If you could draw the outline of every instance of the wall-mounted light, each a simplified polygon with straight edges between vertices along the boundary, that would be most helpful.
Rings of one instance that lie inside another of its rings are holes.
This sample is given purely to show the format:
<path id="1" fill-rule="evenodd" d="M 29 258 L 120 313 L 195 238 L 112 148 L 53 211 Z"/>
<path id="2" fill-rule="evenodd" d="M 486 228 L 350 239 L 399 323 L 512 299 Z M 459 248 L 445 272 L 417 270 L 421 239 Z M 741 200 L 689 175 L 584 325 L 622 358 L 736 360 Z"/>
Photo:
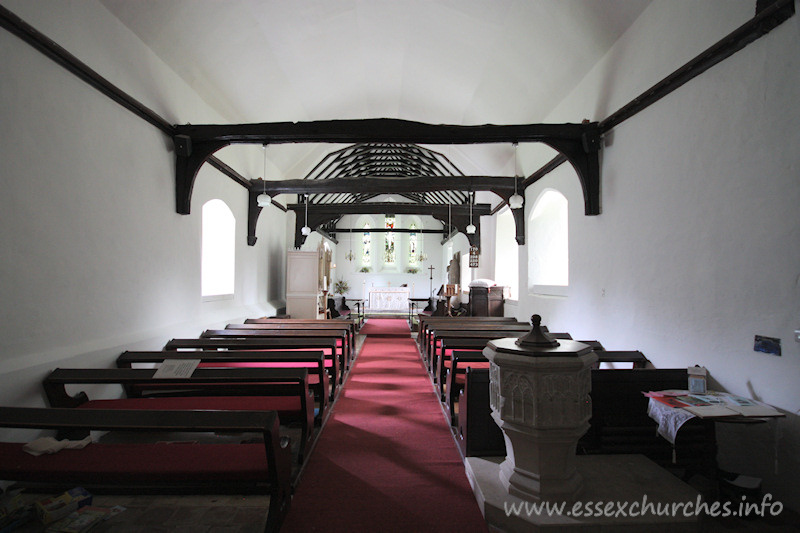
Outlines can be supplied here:
<path id="1" fill-rule="evenodd" d="M 271 197 L 266 194 L 266 144 L 262 145 L 263 155 L 263 167 L 262 180 L 264 188 L 262 194 L 258 195 L 257 200 L 257 205 L 260 207 L 267 207 L 271 205 Z"/>
<path id="2" fill-rule="evenodd" d="M 514 150 L 514 162 L 515 166 L 514 173 L 514 194 L 508 199 L 508 204 L 511 209 L 519 209 L 523 207 L 524 202 L 524 198 L 517 192 L 518 164 L 518 159 L 517 152 L 518 142 L 513 142 Z"/>
<path id="3" fill-rule="evenodd" d="M 301 235 L 307 236 L 311 234 L 311 229 L 308 225 L 308 205 L 309 199 L 308 194 L 305 194 L 305 225 L 301 229 Z"/>

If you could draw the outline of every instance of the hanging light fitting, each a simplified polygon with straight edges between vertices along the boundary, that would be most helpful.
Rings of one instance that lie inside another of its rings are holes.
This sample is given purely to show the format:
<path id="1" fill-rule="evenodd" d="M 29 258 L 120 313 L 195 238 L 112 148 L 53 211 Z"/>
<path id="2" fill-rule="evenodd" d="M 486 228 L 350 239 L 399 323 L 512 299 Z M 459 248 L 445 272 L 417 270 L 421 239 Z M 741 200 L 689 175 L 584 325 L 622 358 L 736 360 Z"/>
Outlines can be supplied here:
<path id="1" fill-rule="evenodd" d="M 352 228 L 350 228 L 349 231 L 349 243 L 350 243 L 348 252 L 345 256 L 345 259 L 350 262 L 354 261 L 355 255 L 353 254 L 352 247 Z"/>
<path id="2" fill-rule="evenodd" d="M 472 213 L 472 209 L 474 198 L 474 193 L 469 193 L 469 202 L 470 200 L 469 208 L 470 222 L 466 229 L 467 234 L 471 235 L 476 233 L 476 227 L 473 223 Z"/>
<path id="3" fill-rule="evenodd" d="M 511 209 L 519 209 L 523 207 L 524 199 L 517 191 L 517 182 L 518 174 L 517 165 L 518 161 L 517 152 L 518 142 L 513 142 L 514 150 L 514 161 L 515 165 L 514 174 L 514 194 L 508 199 L 508 204 Z"/>
<path id="4" fill-rule="evenodd" d="M 262 145 L 263 155 L 263 167 L 262 180 L 264 188 L 262 194 L 258 195 L 257 200 L 257 205 L 260 207 L 267 207 L 271 205 L 271 197 L 266 194 L 266 185 L 265 181 L 266 171 L 266 144 Z"/>
<path id="5" fill-rule="evenodd" d="M 301 235 L 307 236 L 311 234 L 311 229 L 308 225 L 308 205 L 309 199 L 308 194 L 305 194 L 305 225 L 301 229 Z"/>
<path id="6" fill-rule="evenodd" d="M 448 217 L 447 234 L 448 238 L 449 238 L 451 231 L 452 224 L 451 221 L 451 197 L 449 193 L 448 194 Z"/>

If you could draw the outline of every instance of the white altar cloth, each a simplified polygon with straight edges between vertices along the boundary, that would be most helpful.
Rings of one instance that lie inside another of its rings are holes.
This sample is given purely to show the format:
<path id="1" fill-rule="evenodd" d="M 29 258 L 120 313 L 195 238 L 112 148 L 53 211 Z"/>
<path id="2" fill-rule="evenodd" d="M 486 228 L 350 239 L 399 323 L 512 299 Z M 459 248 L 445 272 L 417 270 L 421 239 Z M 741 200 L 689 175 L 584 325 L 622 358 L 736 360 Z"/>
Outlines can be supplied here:
<path id="1" fill-rule="evenodd" d="M 373 287 L 369 289 L 368 299 L 369 308 L 375 310 L 388 310 L 408 312 L 409 287 Z"/>

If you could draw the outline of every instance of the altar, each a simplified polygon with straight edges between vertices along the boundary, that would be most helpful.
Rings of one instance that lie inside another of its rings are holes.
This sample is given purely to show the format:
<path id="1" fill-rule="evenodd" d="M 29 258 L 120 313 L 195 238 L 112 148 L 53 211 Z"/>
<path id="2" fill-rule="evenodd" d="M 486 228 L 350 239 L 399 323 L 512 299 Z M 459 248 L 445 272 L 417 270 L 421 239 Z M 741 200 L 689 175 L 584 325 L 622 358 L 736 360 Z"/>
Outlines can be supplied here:
<path id="1" fill-rule="evenodd" d="M 371 287 L 368 291 L 368 308 L 372 310 L 389 310 L 407 313 L 408 309 L 409 287 Z"/>

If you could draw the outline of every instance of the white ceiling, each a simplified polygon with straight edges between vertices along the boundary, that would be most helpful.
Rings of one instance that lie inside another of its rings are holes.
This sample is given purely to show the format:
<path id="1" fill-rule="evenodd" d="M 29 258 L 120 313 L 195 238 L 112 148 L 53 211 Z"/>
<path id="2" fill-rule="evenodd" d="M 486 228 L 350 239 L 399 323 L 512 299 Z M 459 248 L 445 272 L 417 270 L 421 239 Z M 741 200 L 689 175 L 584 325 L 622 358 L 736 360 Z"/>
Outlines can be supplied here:
<path id="1" fill-rule="evenodd" d="M 509 124 L 542 122 L 545 116 L 590 69 L 652 0 L 134 0 L 99 0 L 231 123 L 390 117 L 431 123 L 470 124 Z M 285 177 L 298 178 L 334 146 L 269 148 L 270 164 Z M 445 147 L 438 147 L 468 173 L 499 174 L 509 171 L 510 146 L 499 152 L 481 148 L 451 152 Z"/>

